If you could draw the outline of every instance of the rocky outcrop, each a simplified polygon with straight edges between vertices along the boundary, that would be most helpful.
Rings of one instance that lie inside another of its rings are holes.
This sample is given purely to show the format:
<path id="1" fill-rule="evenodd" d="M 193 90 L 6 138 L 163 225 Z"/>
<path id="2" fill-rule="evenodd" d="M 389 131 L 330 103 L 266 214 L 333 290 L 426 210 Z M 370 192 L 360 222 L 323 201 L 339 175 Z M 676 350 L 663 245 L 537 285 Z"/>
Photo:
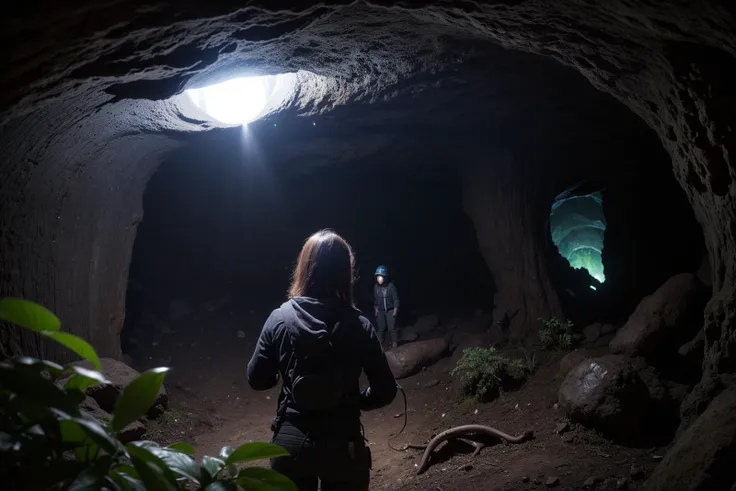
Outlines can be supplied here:
<path id="1" fill-rule="evenodd" d="M 699 280 L 692 274 L 684 273 L 672 277 L 650 296 L 644 298 L 625 324 L 618 332 L 610 344 L 611 352 L 633 356 L 642 356 L 650 360 L 674 354 L 679 346 L 690 339 L 701 329 L 703 320 L 703 309 L 705 305 L 707 291 Z"/>
<path id="2" fill-rule="evenodd" d="M 431 340 L 419 341 L 403 345 L 386 352 L 386 357 L 392 372 L 395 378 L 399 379 L 407 377 L 419 372 L 424 368 L 432 365 L 448 354 L 450 348 L 448 342 L 443 339 L 429 339 Z"/>
<path id="3" fill-rule="evenodd" d="M 730 491 L 736 483 L 736 419 L 736 387 L 732 387 L 716 397 L 705 412 L 679 437 L 649 478 L 645 487 L 646 491 L 669 491 L 673 490 L 694 491 Z"/>
<path id="4" fill-rule="evenodd" d="M 586 360 L 570 372 L 563 382 L 558 394 L 558 402 L 571 420 L 599 430 L 611 438 L 620 441 L 626 441 L 636 436 L 647 418 L 650 401 L 649 391 L 635 369 L 625 357 L 614 355 L 607 355 L 602 357 Z"/>
<path id="5" fill-rule="evenodd" d="M 702 372 L 702 365 L 704 360 L 705 342 L 705 336 L 702 330 L 698 332 L 695 338 L 684 344 L 678 349 L 678 354 L 681 358 L 683 364 L 690 373 L 699 380 Z"/>
<path id="6" fill-rule="evenodd" d="M 711 374 L 706 374 L 703 378 L 687 396 L 682 403 L 680 410 L 680 426 L 678 433 L 682 433 L 689 428 L 692 423 L 707 409 L 709 405 L 720 393 L 729 388 L 736 386 L 736 375 L 732 374 L 715 375 Z"/>
<path id="7" fill-rule="evenodd" d="M 93 386 L 86 390 L 86 394 L 99 405 L 99 408 L 107 413 L 113 413 L 117 399 L 119 395 L 127 385 L 140 375 L 139 372 L 119 361 L 107 358 L 100 359 L 102 367 L 101 371 L 110 383 Z M 168 396 L 165 387 L 162 386 L 157 397 L 147 415 L 152 418 L 156 417 L 168 408 Z M 93 369 L 92 363 L 86 361 L 74 363 L 89 369 Z"/>

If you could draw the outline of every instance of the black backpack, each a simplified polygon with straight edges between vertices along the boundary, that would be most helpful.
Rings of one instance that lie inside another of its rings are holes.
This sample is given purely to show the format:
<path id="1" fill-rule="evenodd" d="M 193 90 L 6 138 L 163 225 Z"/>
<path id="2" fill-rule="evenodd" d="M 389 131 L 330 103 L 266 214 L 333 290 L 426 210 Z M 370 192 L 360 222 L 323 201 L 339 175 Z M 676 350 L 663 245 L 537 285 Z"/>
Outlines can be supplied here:
<path id="1" fill-rule="evenodd" d="M 316 356 L 302 356 L 293 349 L 284 377 L 284 385 L 289 388 L 291 402 L 299 409 L 309 411 L 328 411 L 337 407 L 342 402 L 345 392 L 344 372 L 341 368 L 337 351 L 332 344 L 335 332 L 339 327 L 339 321 L 328 335 L 328 349 Z"/>

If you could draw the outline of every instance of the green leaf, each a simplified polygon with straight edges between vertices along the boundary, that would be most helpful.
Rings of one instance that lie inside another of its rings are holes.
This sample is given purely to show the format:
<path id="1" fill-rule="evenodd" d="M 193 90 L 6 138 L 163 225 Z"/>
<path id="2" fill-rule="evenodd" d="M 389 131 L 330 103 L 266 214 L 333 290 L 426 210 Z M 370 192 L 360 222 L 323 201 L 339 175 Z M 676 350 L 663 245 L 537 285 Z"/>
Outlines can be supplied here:
<path id="1" fill-rule="evenodd" d="M 4 298 L 0 300 L 0 319 L 13 323 L 20 326 L 37 332 L 48 331 L 58 331 L 60 328 L 60 320 L 51 312 L 45 308 L 35 303 L 17 298 Z"/>
<path id="2" fill-rule="evenodd" d="M 216 481 L 207 485 L 204 489 L 204 491 L 237 491 L 238 489 L 237 485 L 233 482 L 229 481 Z"/>
<path id="3" fill-rule="evenodd" d="M 90 361 L 97 370 L 101 370 L 101 365 L 97 354 L 90 344 L 80 337 L 65 332 L 57 331 L 42 331 L 41 334 L 54 340 L 72 350 L 81 357 Z"/>
<path id="4" fill-rule="evenodd" d="M 186 454 L 192 455 L 196 454 L 196 450 L 193 446 L 188 443 L 184 442 L 179 442 L 172 444 L 167 447 L 168 448 L 182 452 Z"/>
<path id="5" fill-rule="evenodd" d="M 126 466 L 120 465 L 109 472 L 109 477 L 124 491 L 147 491 L 138 478 L 138 474 L 132 466 Z M 130 468 L 128 470 L 122 468 Z"/>
<path id="6" fill-rule="evenodd" d="M 232 451 L 226 460 L 227 464 L 279 457 L 290 455 L 285 449 L 275 444 L 267 442 L 250 442 L 242 445 Z"/>
<path id="7" fill-rule="evenodd" d="M 113 454 L 121 450 L 121 445 L 119 441 L 113 437 L 97 422 L 83 418 L 71 418 L 71 420 L 79 424 L 81 428 L 91 440 L 110 454 Z"/>
<path id="8" fill-rule="evenodd" d="M 90 386 L 102 384 L 109 384 L 110 382 L 99 372 L 75 365 L 69 365 L 68 369 L 75 373 L 65 382 L 65 389 L 74 389 L 83 390 Z"/>
<path id="9" fill-rule="evenodd" d="M 68 491 L 96 491 L 100 490 L 105 480 L 105 476 L 99 474 L 97 469 L 93 467 L 89 467 L 82 472 L 66 489 Z"/>
<path id="10" fill-rule="evenodd" d="M 117 432 L 121 430 L 131 423 L 137 420 L 147 412 L 155 400 L 160 390 L 167 372 L 169 368 L 155 368 L 145 372 L 140 375 L 127 386 L 124 389 L 116 401 L 112 425 L 113 430 Z"/>
<path id="11" fill-rule="evenodd" d="M 179 488 L 174 475 L 171 471 L 161 459 L 146 449 L 129 443 L 126 447 L 135 468 L 142 482 L 149 491 L 178 491 Z"/>
<path id="12" fill-rule="evenodd" d="M 222 469 L 225 465 L 224 461 L 218 458 L 209 456 L 205 456 L 202 461 L 202 465 L 203 473 L 207 473 L 213 479 Z M 206 477 L 203 474 L 203 480 L 207 481 Z"/>
<path id="13" fill-rule="evenodd" d="M 73 445 L 75 454 L 80 462 L 86 462 L 92 459 L 96 452 L 99 446 L 88 437 L 87 433 L 78 422 L 70 419 L 59 421 L 59 430 L 61 441 Z"/>
<path id="14" fill-rule="evenodd" d="M 190 479 L 199 485 L 202 478 L 202 472 L 200 467 L 190 455 L 171 449 L 158 447 L 150 450 L 157 456 L 175 473 Z"/>
<path id="15" fill-rule="evenodd" d="M 298 491 L 296 485 L 287 477 L 277 472 L 270 469 L 259 467 L 249 467 L 241 470 L 235 481 L 247 491 Z"/>

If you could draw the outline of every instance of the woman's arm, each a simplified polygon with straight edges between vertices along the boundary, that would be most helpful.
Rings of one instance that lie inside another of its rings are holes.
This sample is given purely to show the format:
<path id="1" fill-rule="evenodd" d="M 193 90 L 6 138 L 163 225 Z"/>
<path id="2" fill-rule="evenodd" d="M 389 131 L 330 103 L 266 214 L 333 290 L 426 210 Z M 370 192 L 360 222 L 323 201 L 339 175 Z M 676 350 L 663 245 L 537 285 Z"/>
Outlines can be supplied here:
<path id="1" fill-rule="evenodd" d="M 368 335 L 368 341 L 364 343 L 363 362 L 363 369 L 367 376 L 370 385 L 361 394 L 361 410 L 366 411 L 381 408 L 391 403 L 396 395 L 397 389 L 397 385 L 389 366 L 381 345 L 376 335 L 372 324 L 367 320 L 363 320 L 363 326 Z"/>
<path id="2" fill-rule="evenodd" d="M 279 365 L 279 356 L 278 349 L 273 340 L 273 335 L 280 322 L 277 318 L 276 311 L 274 311 L 265 322 L 252 356 L 247 368 L 247 376 L 248 382 L 252 389 L 257 390 L 267 390 L 272 388 L 278 383 Z"/>

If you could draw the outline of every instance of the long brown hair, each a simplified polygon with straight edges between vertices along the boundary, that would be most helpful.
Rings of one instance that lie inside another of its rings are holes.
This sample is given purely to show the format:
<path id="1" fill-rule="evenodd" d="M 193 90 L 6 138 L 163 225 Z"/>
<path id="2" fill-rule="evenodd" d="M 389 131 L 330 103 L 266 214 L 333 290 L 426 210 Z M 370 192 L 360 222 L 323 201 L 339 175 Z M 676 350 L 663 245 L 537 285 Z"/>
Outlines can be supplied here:
<path id="1" fill-rule="evenodd" d="M 314 234 L 307 239 L 299 255 L 292 277 L 292 281 L 289 291 L 289 297 L 303 296 L 321 299 L 336 297 L 354 306 L 353 288 L 355 260 L 352 248 L 344 239 L 332 230 L 324 229 Z"/>

